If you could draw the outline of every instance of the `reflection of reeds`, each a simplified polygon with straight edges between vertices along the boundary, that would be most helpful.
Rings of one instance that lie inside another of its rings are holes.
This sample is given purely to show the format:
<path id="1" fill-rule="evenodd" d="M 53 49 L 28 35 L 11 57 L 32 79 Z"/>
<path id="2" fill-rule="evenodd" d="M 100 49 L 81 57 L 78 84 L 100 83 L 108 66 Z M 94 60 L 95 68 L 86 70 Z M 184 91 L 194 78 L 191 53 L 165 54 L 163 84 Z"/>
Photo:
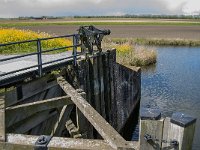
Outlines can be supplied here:
<path id="1" fill-rule="evenodd" d="M 138 66 L 148 66 L 148 65 L 156 63 L 156 59 L 157 55 L 156 51 L 153 49 L 148 48 L 143 46 L 135 46 L 130 42 L 122 43 L 118 44 L 111 42 L 113 43 L 109 43 L 105 44 L 104 42 L 104 46 L 105 48 L 107 44 L 109 47 L 116 48 L 117 52 L 117 62 L 118 62 L 125 65 Z"/>

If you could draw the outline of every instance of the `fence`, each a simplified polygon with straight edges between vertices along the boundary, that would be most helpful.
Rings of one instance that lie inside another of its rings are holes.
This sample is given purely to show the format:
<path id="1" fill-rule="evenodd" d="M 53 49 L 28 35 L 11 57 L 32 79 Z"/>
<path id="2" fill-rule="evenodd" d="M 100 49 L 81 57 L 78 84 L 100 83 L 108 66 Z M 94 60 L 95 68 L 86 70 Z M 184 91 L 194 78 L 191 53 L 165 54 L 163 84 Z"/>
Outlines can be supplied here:
<path id="1" fill-rule="evenodd" d="M 8 61 L 13 61 L 17 59 L 21 59 L 25 57 L 34 56 L 38 57 L 37 58 L 37 63 L 36 65 L 32 65 L 27 67 L 14 70 L 8 72 L 4 72 L 0 74 L 0 86 L 6 84 L 14 82 L 16 80 L 16 76 L 14 76 L 15 73 L 27 74 L 32 74 L 33 76 L 33 71 L 37 76 L 41 77 L 45 72 L 50 71 L 51 71 L 51 69 L 45 69 L 44 65 L 45 66 L 52 66 L 56 64 L 54 63 L 59 63 L 65 61 L 65 62 L 70 60 L 71 61 L 76 65 L 76 63 L 77 57 L 81 54 L 77 52 L 77 48 L 80 47 L 79 40 L 78 42 L 79 35 L 77 34 L 73 34 L 71 35 L 67 35 L 54 37 L 35 39 L 37 40 L 31 40 L 16 42 L 8 43 L 4 44 L 0 44 L 0 48 L 2 48 L 2 49 L 8 46 L 21 45 L 19 44 L 35 43 L 36 45 L 35 49 L 36 48 L 35 52 L 33 52 L 21 55 L 13 56 L 6 58 L 0 59 L 0 63 L 5 63 Z M 73 42 L 73 44 L 68 46 L 63 47 L 59 47 L 50 49 L 44 50 L 41 43 L 42 41 L 46 41 L 54 39 L 58 39 L 59 38 L 72 38 Z M 70 55 L 64 58 L 59 58 L 55 60 L 46 62 L 43 62 L 42 58 L 42 54 L 48 53 L 51 52 L 60 51 L 66 49 L 70 49 L 68 48 L 73 48 L 71 57 Z M 62 65 L 59 65 L 59 67 L 62 67 Z M 54 67 L 52 67 L 52 69 L 53 71 Z"/>

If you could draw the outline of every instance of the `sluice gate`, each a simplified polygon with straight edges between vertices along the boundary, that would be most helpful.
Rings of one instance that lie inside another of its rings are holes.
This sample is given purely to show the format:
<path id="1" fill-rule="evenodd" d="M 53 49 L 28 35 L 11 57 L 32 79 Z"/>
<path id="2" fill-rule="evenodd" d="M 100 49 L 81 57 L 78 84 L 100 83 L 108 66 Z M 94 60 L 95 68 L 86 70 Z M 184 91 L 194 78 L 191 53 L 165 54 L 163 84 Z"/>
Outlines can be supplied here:
<path id="1" fill-rule="evenodd" d="M 132 68 L 121 65 L 116 62 L 116 49 L 105 51 L 101 49 L 101 41 L 104 35 L 109 34 L 109 31 L 105 30 L 102 31 L 90 26 L 79 29 L 79 34 L 72 36 L 74 40 L 73 49 L 72 53 L 69 57 L 61 58 L 58 61 L 54 60 L 44 63 L 42 57 L 43 52 L 40 44 L 35 55 L 37 56 L 37 65 L 18 69 L 7 72 L 1 73 L 1 86 L 5 91 L 1 92 L 0 99 L 1 104 L 0 117 L 1 121 L 0 136 L 0 149 L 42 149 L 111 149 L 137 149 L 137 142 L 133 142 L 129 141 L 132 133 L 136 124 L 127 123 L 128 119 L 132 117 L 138 119 L 139 105 L 141 93 L 141 73 L 139 68 L 132 67 Z M 10 58 L 4 58 L 1 62 L 25 57 L 29 54 L 18 56 L 13 56 Z M 48 52 L 61 49 L 62 48 L 53 49 Z M 96 51 L 93 47 L 96 46 Z"/>
<path id="2" fill-rule="evenodd" d="M 43 50 L 41 41 L 54 39 L 52 38 L 38 39 L 24 42 L 37 42 L 36 47 L 37 51 L 33 53 L 7 57 L 0 60 L 1 65 L 0 76 L 0 149 L 5 150 L 22 150 L 33 149 L 37 150 L 78 149 L 82 150 L 87 149 L 96 150 L 129 149 L 152 150 L 165 149 L 188 150 L 192 149 L 192 143 L 195 130 L 196 119 L 188 115 L 178 112 L 173 113 L 172 118 L 162 118 L 160 110 L 149 108 L 141 108 L 140 113 L 140 124 L 139 141 L 136 142 L 130 141 L 134 129 L 137 124 L 139 113 L 141 93 L 141 72 L 140 68 L 120 65 L 116 61 L 116 50 L 102 50 L 101 45 L 101 41 L 104 35 L 110 34 L 110 30 L 99 30 L 92 26 L 80 27 L 78 34 L 53 38 L 64 38 L 72 37 L 73 41 L 73 45 L 66 47 L 61 47 L 48 50 Z M 67 53 L 59 53 L 59 57 L 52 60 L 45 60 L 44 53 L 52 52 L 62 50 L 67 48 L 73 48 Z M 14 60 L 35 56 L 37 60 L 33 64 L 25 60 L 18 62 Z M 23 42 L 16 42 L 14 43 L 0 44 L 0 47 L 13 45 L 23 43 Z M 14 64 L 22 63 L 24 67 L 20 68 L 16 67 L 12 68 Z M 8 60 L 12 62 L 7 64 Z"/>

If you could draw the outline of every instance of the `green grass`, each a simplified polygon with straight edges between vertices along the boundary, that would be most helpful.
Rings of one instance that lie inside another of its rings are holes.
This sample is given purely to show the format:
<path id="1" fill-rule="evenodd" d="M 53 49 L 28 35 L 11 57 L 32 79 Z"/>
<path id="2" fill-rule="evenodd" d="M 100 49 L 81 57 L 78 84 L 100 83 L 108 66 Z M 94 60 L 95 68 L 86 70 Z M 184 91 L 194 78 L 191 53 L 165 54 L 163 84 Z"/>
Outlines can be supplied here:
<path id="1" fill-rule="evenodd" d="M 42 26 L 59 25 L 80 25 L 78 26 L 85 25 L 142 25 L 147 26 L 151 25 L 156 26 L 164 25 L 181 26 L 200 26 L 200 22 L 97 22 L 88 22 L 90 21 L 83 22 L 79 22 L 73 21 L 75 22 L 9 22 L 11 23 L 4 22 L 0 22 L 0 27 L 16 27 L 33 26 Z"/>

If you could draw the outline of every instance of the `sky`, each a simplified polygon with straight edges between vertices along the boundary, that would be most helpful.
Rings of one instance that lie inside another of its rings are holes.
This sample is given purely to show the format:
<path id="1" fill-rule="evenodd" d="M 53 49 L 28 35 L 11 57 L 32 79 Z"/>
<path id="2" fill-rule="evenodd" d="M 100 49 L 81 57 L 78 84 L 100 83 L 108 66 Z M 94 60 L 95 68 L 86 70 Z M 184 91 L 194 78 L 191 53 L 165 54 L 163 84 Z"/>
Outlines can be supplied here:
<path id="1" fill-rule="evenodd" d="M 0 0 L 0 18 L 9 18 L 23 16 L 73 16 L 77 15 L 81 16 L 108 15 L 117 15 L 134 14 L 139 15 L 143 14 L 166 15 L 189 15 L 200 14 L 200 0 Z"/>

